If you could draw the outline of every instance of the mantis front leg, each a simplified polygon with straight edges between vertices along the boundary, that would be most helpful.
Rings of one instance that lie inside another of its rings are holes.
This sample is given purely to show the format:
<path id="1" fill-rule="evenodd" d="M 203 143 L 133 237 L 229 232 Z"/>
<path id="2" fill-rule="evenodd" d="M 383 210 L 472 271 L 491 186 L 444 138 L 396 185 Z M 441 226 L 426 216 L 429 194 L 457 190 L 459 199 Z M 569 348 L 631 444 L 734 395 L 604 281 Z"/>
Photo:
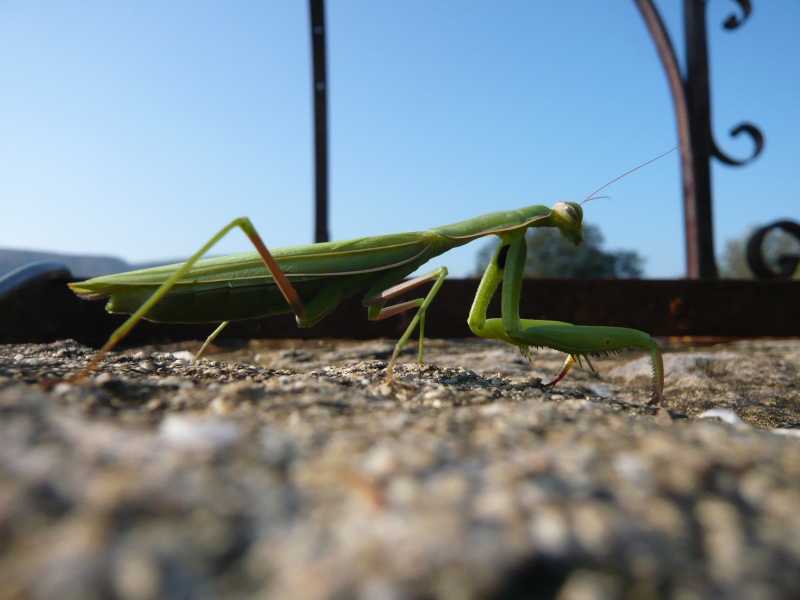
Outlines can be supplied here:
<path id="1" fill-rule="evenodd" d="M 663 363 L 657 343 L 648 335 L 638 330 L 613 327 L 577 326 L 565 322 L 521 319 L 519 315 L 519 302 L 527 250 L 524 233 L 505 238 L 495 253 L 482 278 L 468 320 L 469 326 L 476 335 L 487 338 L 500 339 L 518 347 L 526 357 L 530 358 L 529 350 L 530 346 L 541 346 L 553 348 L 568 355 L 563 367 L 556 377 L 549 385 L 554 385 L 564 377 L 575 362 L 585 358 L 590 367 L 589 355 L 595 356 L 618 352 L 625 349 L 634 348 L 650 351 L 653 374 L 653 392 L 649 405 L 660 405 L 663 389 Z M 491 298 L 502 280 L 501 318 L 487 319 L 486 314 Z"/>

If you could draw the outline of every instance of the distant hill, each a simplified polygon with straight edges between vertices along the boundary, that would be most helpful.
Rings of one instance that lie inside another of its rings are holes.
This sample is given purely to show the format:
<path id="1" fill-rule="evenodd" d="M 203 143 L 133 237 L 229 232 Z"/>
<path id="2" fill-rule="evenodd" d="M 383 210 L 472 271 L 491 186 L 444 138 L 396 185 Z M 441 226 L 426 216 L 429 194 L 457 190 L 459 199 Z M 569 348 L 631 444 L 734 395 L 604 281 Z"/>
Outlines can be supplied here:
<path id="1" fill-rule="evenodd" d="M 64 263 L 77 278 L 85 278 L 131 270 L 137 267 L 117 258 L 100 256 L 81 256 L 47 252 L 20 250 L 0 249 L 0 277 L 22 266 L 35 262 L 45 261 Z"/>

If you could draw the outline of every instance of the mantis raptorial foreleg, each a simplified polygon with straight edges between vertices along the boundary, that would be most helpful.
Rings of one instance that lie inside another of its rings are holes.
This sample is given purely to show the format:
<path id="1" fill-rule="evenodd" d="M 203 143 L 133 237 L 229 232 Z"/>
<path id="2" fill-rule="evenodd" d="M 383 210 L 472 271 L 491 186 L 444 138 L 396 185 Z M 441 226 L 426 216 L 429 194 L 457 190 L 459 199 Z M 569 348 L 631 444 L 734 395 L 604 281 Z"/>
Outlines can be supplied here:
<path id="1" fill-rule="evenodd" d="M 613 327 L 579 326 L 563 322 L 521 319 L 519 315 L 519 302 L 527 250 L 524 234 L 505 237 L 486 269 L 470 313 L 468 321 L 473 332 L 482 337 L 500 339 L 518 346 L 524 355 L 529 357 L 530 346 L 545 346 L 567 353 L 568 357 L 558 375 L 549 385 L 554 385 L 563 378 L 575 362 L 590 355 L 602 355 L 632 348 L 650 351 L 653 373 L 653 394 L 649 404 L 660 404 L 663 388 L 663 365 L 660 352 L 656 343 L 650 336 L 638 330 Z M 486 313 L 490 300 L 502 280 L 501 318 L 486 319 Z"/>

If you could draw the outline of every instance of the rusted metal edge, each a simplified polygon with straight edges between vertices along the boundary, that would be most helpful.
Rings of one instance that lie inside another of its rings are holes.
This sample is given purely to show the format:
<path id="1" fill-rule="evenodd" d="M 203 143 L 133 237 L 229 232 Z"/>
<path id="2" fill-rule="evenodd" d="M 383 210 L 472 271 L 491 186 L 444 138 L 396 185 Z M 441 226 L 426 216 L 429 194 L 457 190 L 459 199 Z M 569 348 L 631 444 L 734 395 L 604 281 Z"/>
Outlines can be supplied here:
<path id="1" fill-rule="evenodd" d="M 520 313 L 523 317 L 562 320 L 577 324 L 608 325 L 637 328 L 656 336 L 769 337 L 800 337 L 800 281 L 703 280 L 563 280 L 538 279 L 524 281 Z M 80 300 L 66 287 L 67 278 L 36 280 L 0 301 L 0 343 L 43 342 L 71 338 L 90 345 L 100 345 L 123 320 L 122 316 L 105 314 L 103 303 Z M 222 334 L 229 338 L 350 338 L 399 337 L 412 313 L 376 322 L 368 320 L 359 296 L 343 302 L 331 315 L 311 329 L 298 329 L 291 315 L 233 323 Z M 446 281 L 428 311 L 425 335 L 430 337 L 471 337 L 466 320 L 478 283 L 471 279 L 452 279 Z M 204 338 L 214 329 L 213 325 L 167 325 L 142 322 L 127 338 L 128 343 L 146 343 Z M 499 316 L 499 298 L 495 298 L 489 316 Z"/>

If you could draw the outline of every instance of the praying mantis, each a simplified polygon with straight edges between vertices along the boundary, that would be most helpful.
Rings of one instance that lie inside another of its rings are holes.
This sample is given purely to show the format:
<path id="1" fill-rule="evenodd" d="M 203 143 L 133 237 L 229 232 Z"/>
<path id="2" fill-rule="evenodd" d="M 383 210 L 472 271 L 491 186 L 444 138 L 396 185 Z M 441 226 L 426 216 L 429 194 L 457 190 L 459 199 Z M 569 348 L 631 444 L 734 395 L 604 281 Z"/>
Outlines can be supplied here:
<path id="1" fill-rule="evenodd" d="M 630 348 L 650 352 L 652 370 L 652 395 L 648 405 L 659 405 L 663 396 L 664 372 L 659 345 L 646 333 L 628 328 L 574 325 L 565 322 L 522 319 L 518 313 L 526 254 L 525 234 L 529 228 L 553 227 L 575 246 L 582 243 L 583 204 L 597 192 L 626 175 L 664 156 L 667 152 L 610 181 L 581 202 L 557 202 L 551 207 L 539 205 L 492 213 L 426 231 L 368 237 L 269 250 L 248 217 L 232 220 L 184 263 L 98 277 L 68 285 L 83 299 L 108 299 L 106 311 L 131 315 L 110 337 L 84 370 L 70 380 L 82 379 L 96 367 L 102 359 L 141 319 L 171 323 L 221 323 L 202 345 L 198 357 L 229 322 L 293 312 L 299 327 L 311 327 L 331 312 L 345 298 L 367 289 L 363 304 L 368 310 L 368 319 L 379 320 L 416 308 L 416 313 L 395 346 L 386 370 L 386 382 L 392 384 L 395 362 L 415 329 L 419 327 L 419 362 L 422 363 L 425 314 L 448 273 L 442 266 L 424 275 L 403 281 L 424 263 L 456 247 L 492 235 L 500 237 L 500 245 L 492 257 L 481 280 L 468 316 L 468 325 L 476 336 L 504 341 L 516 347 L 530 360 L 530 347 L 548 347 L 567 354 L 563 367 L 548 385 L 554 386 L 583 358 L 592 369 L 589 357 L 614 353 Z M 242 229 L 257 251 L 212 258 L 202 258 L 215 244 L 235 228 Z M 434 283 L 424 297 L 386 305 L 399 296 L 429 282 Z M 487 318 L 489 302 L 501 284 L 501 318 Z"/>

